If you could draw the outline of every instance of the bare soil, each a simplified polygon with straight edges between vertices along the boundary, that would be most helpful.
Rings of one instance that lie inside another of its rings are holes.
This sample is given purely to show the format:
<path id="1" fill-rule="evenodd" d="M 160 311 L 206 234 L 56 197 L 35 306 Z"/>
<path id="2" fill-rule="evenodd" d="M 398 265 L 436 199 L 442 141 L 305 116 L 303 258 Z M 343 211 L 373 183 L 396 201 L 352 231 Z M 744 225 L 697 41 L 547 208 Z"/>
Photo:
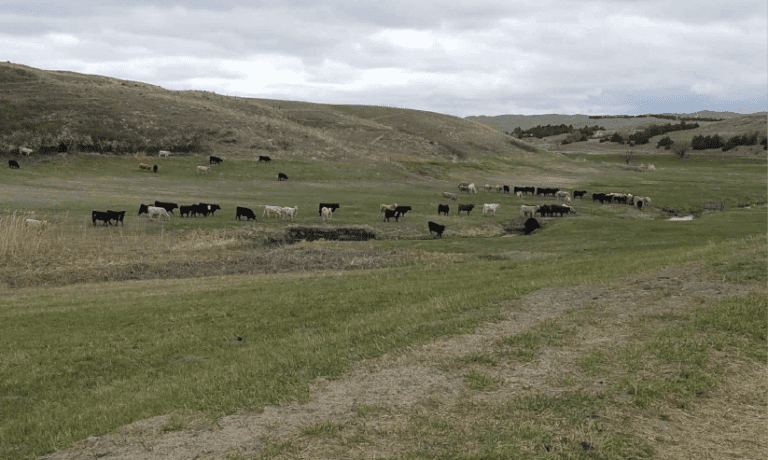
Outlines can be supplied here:
<path id="1" fill-rule="evenodd" d="M 327 458 L 393 458 L 415 450 L 423 440 L 414 428 L 416 422 L 438 416 L 455 427 L 465 425 L 468 429 L 481 418 L 467 407 L 487 407 L 527 395 L 556 395 L 577 389 L 591 393 L 604 391 L 614 375 L 596 376 L 580 372 L 575 360 L 591 349 L 619 347 L 641 340 L 646 330 L 637 324 L 651 325 L 661 315 L 686 315 L 696 306 L 746 294 L 761 287 L 726 283 L 699 261 L 681 266 L 630 276 L 612 284 L 546 288 L 507 304 L 503 309 L 504 320 L 480 325 L 473 334 L 446 337 L 354 364 L 347 375 L 335 380 L 320 378 L 310 383 L 310 400 L 242 410 L 232 415 L 222 415 L 212 422 L 199 414 L 173 414 L 135 422 L 113 434 L 88 438 L 68 449 L 43 457 L 50 460 L 104 458 L 121 459 Z M 666 409 L 662 418 L 656 409 L 641 410 L 629 404 L 609 407 L 599 418 L 624 433 L 632 433 L 646 440 L 660 459 L 705 458 L 764 458 L 768 444 L 765 398 L 767 391 L 766 364 L 740 359 L 730 360 L 723 380 L 708 398 L 697 399 L 688 409 Z M 498 353 L 501 339 L 530 329 L 550 318 L 567 324 L 574 312 L 590 309 L 589 322 L 572 325 L 562 346 L 547 347 L 529 363 L 507 358 Z M 493 376 L 501 384 L 487 391 L 470 390 L 466 377 L 467 370 L 475 368 Z M 461 358 L 473 353 L 501 357 L 496 365 L 458 364 Z M 331 435 L 307 434 L 306 429 L 324 424 L 339 431 Z M 172 417 L 183 418 L 185 429 L 166 432 Z"/>

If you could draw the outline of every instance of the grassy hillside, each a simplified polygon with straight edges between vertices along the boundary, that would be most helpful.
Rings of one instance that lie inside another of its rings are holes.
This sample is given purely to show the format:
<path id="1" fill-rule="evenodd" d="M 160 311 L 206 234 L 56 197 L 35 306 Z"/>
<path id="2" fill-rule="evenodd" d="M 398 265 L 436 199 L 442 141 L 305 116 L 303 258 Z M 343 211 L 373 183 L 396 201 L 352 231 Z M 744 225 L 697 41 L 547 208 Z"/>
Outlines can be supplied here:
<path id="1" fill-rule="evenodd" d="M 408 158 L 419 157 L 464 160 L 490 154 L 514 154 L 522 152 L 502 134 L 484 125 L 452 116 L 419 111 L 369 106 L 345 106 L 231 97 L 202 91 L 172 91 L 143 83 L 69 72 L 45 71 L 11 63 L 0 63 L 0 154 L 15 154 L 21 145 L 45 154 L 77 151 L 126 154 L 145 153 L 155 156 L 160 149 L 182 154 L 201 153 L 228 157 L 266 155 L 284 158 Z"/>

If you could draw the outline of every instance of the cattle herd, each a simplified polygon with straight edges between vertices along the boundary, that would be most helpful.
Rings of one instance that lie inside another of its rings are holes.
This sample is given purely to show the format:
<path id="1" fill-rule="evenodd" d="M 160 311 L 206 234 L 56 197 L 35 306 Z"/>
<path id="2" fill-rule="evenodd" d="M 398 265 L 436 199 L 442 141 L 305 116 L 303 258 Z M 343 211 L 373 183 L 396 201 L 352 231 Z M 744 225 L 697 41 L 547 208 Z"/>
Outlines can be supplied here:
<path id="1" fill-rule="evenodd" d="M 576 199 L 583 199 L 587 194 L 587 190 L 573 190 L 572 193 L 551 187 L 516 186 L 484 184 L 484 191 L 506 194 L 513 193 L 519 200 L 525 196 L 554 197 L 557 203 L 543 204 L 520 204 L 520 216 L 526 220 L 526 234 L 540 227 L 535 220 L 537 214 L 541 217 L 562 217 L 577 213 L 571 202 Z M 175 210 L 179 210 L 179 218 L 191 218 L 215 216 L 215 212 L 222 209 L 220 205 L 211 203 L 201 203 L 182 205 L 170 202 L 155 201 L 153 205 L 141 204 L 138 211 L 138 216 L 146 215 L 151 221 L 169 221 Z M 651 207 L 651 198 L 622 193 L 592 193 L 591 198 L 594 203 L 607 204 L 624 204 L 641 209 Z M 125 211 L 105 211 L 93 210 L 90 217 L 94 227 L 98 224 L 105 226 L 124 224 Z M 384 222 L 399 222 L 413 207 L 395 204 L 380 204 L 380 216 Z M 262 218 L 278 217 L 285 221 L 294 221 L 298 212 L 298 206 L 288 207 L 264 205 Z M 444 191 L 440 197 L 454 202 L 463 194 L 473 195 L 478 193 L 474 183 L 461 182 L 457 185 L 460 194 Z M 323 223 L 331 220 L 336 210 L 341 207 L 339 203 L 318 203 L 318 214 Z M 237 206 L 235 212 L 235 220 L 258 221 L 256 213 L 249 207 Z M 196 170 L 198 174 L 208 174 L 212 166 L 222 164 L 223 159 L 215 156 L 210 156 L 208 166 L 197 166 Z M 447 226 L 428 220 L 429 233 L 441 237 Z M 485 203 L 482 207 L 483 215 L 494 214 L 502 206 L 498 203 Z M 457 216 L 464 212 L 469 215 L 476 205 L 469 203 L 457 203 Z M 450 203 L 443 202 L 437 205 L 438 216 L 448 216 L 451 209 Z M 140 163 L 139 170 L 158 173 L 158 166 Z M 20 166 L 16 160 L 9 160 L 9 168 L 17 170 Z M 48 222 L 39 224 L 33 219 L 27 219 L 28 225 L 42 227 Z M 272 162 L 271 157 L 259 155 L 258 162 Z M 280 171 L 277 176 L 278 181 L 288 180 L 288 176 Z M 171 156 L 170 151 L 160 151 L 158 157 L 167 158 Z"/>

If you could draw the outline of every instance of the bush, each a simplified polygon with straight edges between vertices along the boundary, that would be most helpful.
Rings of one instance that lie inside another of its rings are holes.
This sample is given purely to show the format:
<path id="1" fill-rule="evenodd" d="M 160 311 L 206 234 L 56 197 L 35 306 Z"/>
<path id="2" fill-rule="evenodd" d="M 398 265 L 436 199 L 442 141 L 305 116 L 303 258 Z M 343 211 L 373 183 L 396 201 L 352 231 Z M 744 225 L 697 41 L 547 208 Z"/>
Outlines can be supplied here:
<path id="1" fill-rule="evenodd" d="M 674 143 L 670 137 L 666 136 L 660 140 L 657 144 L 656 148 L 663 147 L 665 147 L 665 150 L 669 150 Z"/>

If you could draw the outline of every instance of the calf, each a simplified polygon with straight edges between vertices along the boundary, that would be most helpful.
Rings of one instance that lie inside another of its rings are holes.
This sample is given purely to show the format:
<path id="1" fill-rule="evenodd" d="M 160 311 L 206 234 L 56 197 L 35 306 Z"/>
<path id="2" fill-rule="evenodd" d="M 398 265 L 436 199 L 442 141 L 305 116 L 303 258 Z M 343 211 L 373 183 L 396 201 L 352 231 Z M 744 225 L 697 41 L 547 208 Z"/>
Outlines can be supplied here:
<path id="1" fill-rule="evenodd" d="M 146 214 L 148 214 L 148 209 L 149 205 L 144 204 L 140 204 L 140 207 L 137 215 Z"/>
<path id="2" fill-rule="evenodd" d="M 93 210 L 92 213 L 92 220 L 93 226 L 97 226 L 96 225 L 97 220 L 102 222 L 104 226 L 108 226 L 110 219 L 108 213 L 103 211 L 99 211 Z"/>
<path id="3" fill-rule="evenodd" d="M 286 181 L 288 180 L 288 176 L 284 173 L 280 172 L 277 175 L 278 182 L 279 181 Z"/>
<path id="4" fill-rule="evenodd" d="M 459 204 L 458 207 L 458 212 L 459 216 L 462 211 L 466 211 L 468 216 L 470 213 L 474 208 L 474 204 Z"/>
<path id="5" fill-rule="evenodd" d="M 437 234 L 440 237 L 442 237 L 442 234 L 447 226 L 436 223 L 432 221 L 428 221 L 428 225 L 429 231 L 431 236 L 433 232 Z"/>
<path id="6" fill-rule="evenodd" d="M 222 163 L 223 161 L 224 160 L 220 158 L 215 156 L 209 156 L 209 164 L 212 165 L 218 165 Z"/>
<path id="7" fill-rule="evenodd" d="M 282 208 L 278 206 L 272 206 L 266 205 L 263 213 L 262 216 L 263 217 L 266 215 L 268 218 L 273 213 L 280 217 Z"/>
<path id="8" fill-rule="evenodd" d="M 241 217 L 245 217 L 248 221 L 252 219 L 255 221 L 257 221 L 255 214 L 252 209 L 244 207 L 238 206 L 236 208 L 236 219 L 240 221 Z"/>
<path id="9" fill-rule="evenodd" d="M 8 164 L 10 169 L 18 169 L 20 168 L 19 163 L 15 160 L 9 160 Z"/>
<path id="10" fill-rule="evenodd" d="M 408 211 L 412 210 L 412 206 L 395 206 L 395 211 L 400 217 L 404 217 L 404 216 Z"/>
<path id="11" fill-rule="evenodd" d="M 318 206 L 319 211 L 319 215 L 323 216 L 322 215 L 322 208 L 329 208 L 333 214 L 337 209 L 341 208 L 339 203 L 319 203 L 319 208 Z"/>
<path id="12" fill-rule="evenodd" d="M 196 170 L 198 174 L 208 174 L 210 171 L 210 166 L 197 166 L 197 168 Z"/>
<path id="13" fill-rule="evenodd" d="M 106 212 L 108 216 L 111 225 L 111 221 L 114 220 L 116 226 L 119 221 L 122 227 L 123 225 L 124 227 L 124 218 L 126 211 L 117 211 L 107 210 Z"/>
<path id="14" fill-rule="evenodd" d="M 321 215 L 323 222 L 332 219 L 332 215 L 333 213 L 332 209 L 327 207 L 323 207 L 321 210 Z"/>
<path id="15" fill-rule="evenodd" d="M 159 153 L 159 157 L 162 158 L 168 158 L 171 154 L 171 152 L 169 151 L 160 150 Z"/>
<path id="16" fill-rule="evenodd" d="M 149 206 L 148 209 L 148 215 L 151 220 L 162 220 L 160 221 L 170 220 L 171 218 L 170 214 L 166 210 L 166 209 L 161 207 Z"/>
<path id="17" fill-rule="evenodd" d="M 399 220 L 399 215 L 395 210 L 385 209 L 384 212 L 384 220 L 388 222 L 390 221 L 390 218 L 394 217 L 397 223 Z"/>
<path id="18" fill-rule="evenodd" d="M 179 209 L 180 209 L 180 216 L 178 217 L 182 217 L 186 216 L 189 217 L 192 212 L 195 205 L 181 205 Z"/>
<path id="19" fill-rule="evenodd" d="M 258 161 L 259 162 L 270 162 L 272 161 L 270 157 L 268 156 L 261 156 L 260 154 Z"/>
<path id="20" fill-rule="evenodd" d="M 444 214 L 447 216 L 449 212 L 449 205 L 445 204 L 439 204 L 438 207 L 438 215 L 443 214 Z"/>
<path id="21" fill-rule="evenodd" d="M 494 215 L 499 206 L 501 206 L 497 203 L 493 203 L 491 204 L 484 204 L 483 207 L 483 214 L 493 213 Z"/>
<path id="22" fill-rule="evenodd" d="M 574 190 L 573 193 L 573 199 L 579 198 L 583 199 L 583 198 L 587 193 L 587 191 L 585 190 L 580 190 L 582 191 L 576 190 Z"/>
<path id="23" fill-rule="evenodd" d="M 178 204 L 174 203 L 166 202 L 155 201 L 154 206 L 157 207 L 164 208 L 168 213 L 173 214 L 173 210 L 179 207 Z"/>
<path id="24" fill-rule="evenodd" d="M 539 211 L 540 207 L 539 205 L 523 205 L 520 207 L 520 211 L 521 217 L 526 218 L 534 218 L 537 211 Z"/>

